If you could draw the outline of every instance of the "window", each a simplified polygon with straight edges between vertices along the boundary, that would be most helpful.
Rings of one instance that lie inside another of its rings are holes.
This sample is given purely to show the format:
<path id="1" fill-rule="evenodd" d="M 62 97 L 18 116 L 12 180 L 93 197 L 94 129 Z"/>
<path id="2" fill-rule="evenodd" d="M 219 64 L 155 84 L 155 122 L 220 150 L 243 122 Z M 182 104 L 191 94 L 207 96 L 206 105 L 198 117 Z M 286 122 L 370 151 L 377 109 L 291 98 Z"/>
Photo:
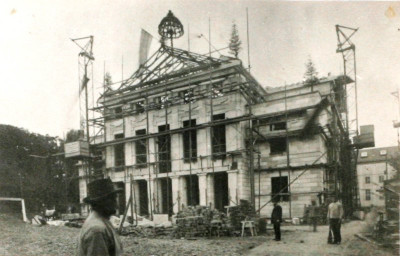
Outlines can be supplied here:
<path id="1" fill-rule="evenodd" d="M 286 138 L 275 138 L 270 140 L 269 139 L 270 149 L 270 155 L 279 154 L 285 153 L 287 149 L 287 147 Z"/>
<path id="2" fill-rule="evenodd" d="M 116 116 L 116 118 L 121 118 L 122 116 L 122 107 L 116 107 L 114 110 L 114 112 Z"/>
<path id="3" fill-rule="evenodd" d="M 187 162 L 192 161 L 196 161 L 197 159 L 197 131 L 195 130 L 184 131 L 183 133 L 184 161 Z M 195 127 L 196 125 L 196 121 L 197 120 L 193 119 L 192 120 L 188 120 L 183 122 L 183 127 L 186 128 L 191 127 Z"/>
<path id="4" fill-rule="evenodd" d="M 145 110 L 144 105 L 144 101 L 141 101 L 134 103 L 134 109 L 136 113 L 143 113 Z"/>
<path id="5" fill-rule="evenodd" d="M 371 200 L 371 191 L 368 189 L 366 189 L 365 194 L 365 200 L 367 200 L 367 201 Z"/>
<path id="6" fill-rule="evenodd" d="M 121 167 L 125 165 L 125 156 L 124 147 L 124 143 L 121 143 L 114 146 L 114 151 L 115 155 L 114 160 L 114 166 L 117 167 Z M 118 134 L 114 135 L 115 140 L 124 138 L 124 134 Z"/>
<path id="7" fill-rule="evenodd" d="M 270 131 L 286 130 L 286 122 L 280 122 L 278 123 L 270 124 Z"/>
<path id="8" fill-rule="evenodd" d="M 368 156 L 368 152 L 361 152 L 361 157 L 364 158 Z"/>
<path id="9" fill-rule="evenodd" d="M 223 86 L 222 82 L 220 83 L 211 84 L 212 96 L 214 98 L 220 97 L 224 95 L 223 92 Z"/>
<path id="10" fill-rule="evenodd" d="M 164 95 L 163 96 L 159 96 L 154 98 L 154 102 L 156 110 L 157 109 L 161 109 L 165 108 L 168 103 L 169 105 L 169 97 Z"/>
<path id="11" fill-rule="evenodd" d="M 384 176 L 382 175 L 380 176 L 379 177 L 379 182 L 383 182 L 384 180 Z"/>
<path id="12" fill-rule="evenodd" d="M 226 149 L 226 139 L 225 128 L 225 124 L 222 124 L 212 127 L 212 149 L 213 159 L 222 159 L 225 157 Z M 220 120 L 224 120 L 225 118 L 225 114 L 220 114 L 216 115 L 213 115 L 212 120 L 215 121 Z"/>
<path id="13" fill-rule="evenodd" d="M 288 181 L 288 177 L 287 176 L 283 176 L 281 177 L 275 177 L 271 178 L 271 187 L 272 189 L 271 194 L 271 198 L 273 202 L 284 201 L 289 201 Z"/>
<path id="14" fill-rule="evenodd" d="M 147 139 L 140 139 L 135 142 L 136 163 L 136 168 L 141 168 L 146 167 L 147 161 L 147 144 L 146 146 Z M 146 135 L 146 129 L 136 130 L 136 136 L 145 135 Z"/>
<path id="15" fill-rule="evenodd" d="M 383 156 L 387 155 L 387 150 L 380 150 L 380 155 Z"/>
<path id="16" fill-rule="evenodd" d="M 184 104 L 186 104 L 190 102 L 191 102 L 195 101 L 193 99 L 193 92 L 190 90 L 186 90 L 179 92 L 179 96 L 183 101 Z"/>
<path id="17" fill-rule="evenodd" d="M 161 109 L 162 107 L 162 105 L 161 96 L 157 96 L 159 97 L 155 97 L 153 102 L 154 104 L 154 108 L 157 109 Z"/>
<path id="18" fill-rule="evenodd" d="M 370 183 L 370 177 L 368 176 L 366 177 L 365 178 L 365 183 L 368 184 Z"/>
<path id="19" fill-rule="evenodd" d="M 171 139 L 170 134 L 168 134 L 164 135 L 158 136 L 158 154 L 159 160 L 158 158 L 159 164 L 159 172 L 162 173 L 170 172 L 171 170 Z M 159 132 L 162 132 L 169 131 L 169 125 L 163 125 L 158 127 Z"/>

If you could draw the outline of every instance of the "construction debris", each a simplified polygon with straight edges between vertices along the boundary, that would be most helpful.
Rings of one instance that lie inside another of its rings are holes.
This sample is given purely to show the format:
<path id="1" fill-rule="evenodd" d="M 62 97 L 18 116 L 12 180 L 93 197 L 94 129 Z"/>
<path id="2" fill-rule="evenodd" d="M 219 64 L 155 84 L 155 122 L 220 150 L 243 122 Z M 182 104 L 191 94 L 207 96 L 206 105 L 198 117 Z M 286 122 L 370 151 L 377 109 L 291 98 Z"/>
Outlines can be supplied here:
<path id="1" fill-rule="evenodd" d="M 185 237 L 209 236 L 214 234 L 218 236 L 223 233 L 228 233 L 231 227 L 228 222 L 226 215 L 214 209 L 204 206 L 190 206 L 185 208 L 177 214 L 176 223 L 177 227 L 175 236 L 178 238 Z"/>
<path id="2" fill-rule="evenodd" d="M 46 225 L 47 222 L 46 221 L 42 216 L 38 215 L 36 215 L 36 217 L 35 215 L 33 219 L 32 217 L 32 225 L 40 226 L 42 225 Z"/>
<path id="3" fill-rule="evenodd" d="M 235 230 L 240 230 L 242 226 L 242 221 L 248 220 L 252 220 L 255 222 L 253 223 L 258 223 L 256 212 L 254 210 L 249 201 L 245 200 L 240 200 L 240 204 L 238 206 L 230 207 L 229 208 L 229 218 L 230 224 L 233 228 Z"/>
<path id="4" fill-rule="evenodd" d="M 154 226 L 135 226 L 131 225 L 131 226 L 123 228 L 121 234 L 122 236 L 131 235 L 137 237 L 142 237 L 153 238 L 157 237 L 158 238 L 172 238 L 173 235 L 175 230 L 175 227 L 171 226 L 170 227 L 158 226 L 152 227 Z"/>

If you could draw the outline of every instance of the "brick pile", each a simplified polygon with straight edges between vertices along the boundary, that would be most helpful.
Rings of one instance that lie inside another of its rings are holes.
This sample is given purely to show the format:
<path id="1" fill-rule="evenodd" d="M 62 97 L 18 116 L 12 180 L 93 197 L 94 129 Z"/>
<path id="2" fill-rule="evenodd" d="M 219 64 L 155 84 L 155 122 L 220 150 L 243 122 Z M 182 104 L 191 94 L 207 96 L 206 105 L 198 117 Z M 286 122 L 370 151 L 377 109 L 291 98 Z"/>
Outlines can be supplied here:
<path id="1" fill-rule="evenodd" d="M 229 220 L 230 224 L 234 230 L 238 231 L 239 230 L 240 231 L 242 227 L 242 221 L 247 220 L 254 221 L 255 224 L 258 224 L 258 219 L 257 215 L 249 201 L 245 200 L 240 200 L 240 204 L 236 206 L 232 207 L 229 207 Z"/>
<path id="2" fill-rule="evenodd" d="M 224 214 L 214 209 L 210 209 L 209 207 L 201 206 L 189 206 L 184 209 L 177 214 L 176 219 L 176 224 L 175 237 L 186 237 L 207 236 L 215 234 L 219 234 L 224 232 L 228 230 L 227 220 Z"/>

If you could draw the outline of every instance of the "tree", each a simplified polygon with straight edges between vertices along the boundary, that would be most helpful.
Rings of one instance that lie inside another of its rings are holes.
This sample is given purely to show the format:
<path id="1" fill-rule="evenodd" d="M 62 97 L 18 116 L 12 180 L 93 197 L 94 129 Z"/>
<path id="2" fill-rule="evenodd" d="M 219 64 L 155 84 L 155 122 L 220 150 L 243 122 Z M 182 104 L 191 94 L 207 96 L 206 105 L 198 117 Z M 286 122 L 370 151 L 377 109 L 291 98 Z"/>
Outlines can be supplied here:
<path id="1" fill-rule="evenodd" d="M 108 72 L 106 72 L 104 79 L 104 83 L 106 87 L 111 86 L 113 84 L 112 79 L 112 77 L 110 73 Z"/>
<path id="2" fill-rule="evenodd" d="M 66 143 L 70 142 L 79 141 L 77 140 L 82 139 L 84 138 L 84 134 L 83 130 L 76 130 L 72 129 L 68 131 L 66 135 Z"/>
<path id="3" fill-rule="evenodd" d="M 25 199 L 26 206 L 28 211 L 38 212 L 43 203 L 49 206 L 57 205 L 64 192 L 62 189 L 64 169 L 63 162 L 52 156 L 57 156 L 62 150 L 58 138 L 32 133 L 22 129 L 8 125 L 0 125 L 0 195 L 8 197 L 21 197 Z"/>
<path id="4" fill-rule="evenodd" d="M 79 205 L 79 189 L 77 175 L 76 160 L 65 159 L 63 155 L 63 141 L 55 137 L 35 133 L 31 133 L 26 130 L 8 125 L 0 125 L 0 196 L 9 197 L 21 197 L 25 199 L 26 206 L 28 213 L 40 213 L 42 204 L 44 204 L 48 207 L 55 206 L 57 210 L 64 211 L 67 204 L 72 203 Z M 66 136 L 73 141 L 79 137 L 79 132 L 75 131 Z"/>
<path id="5" fill-rule="evenodd" d="M 305 83 L 308 85 L 313 85 L 317 83 L 318 83 L 319 80 L 317 76 L 318 76 L 318 72 L 316 70 L 315 66 L 310 57 L 309 56 L 307 63 L 305 64 L 306 68 L 306 71 L 304 75 Z"/>
<path id="6" fill-rule="evenodd" d="M 238 31 L 237 26 L 234 22 L 232 25 L 231 37 L 229 43 L 229 49 L 230 49 L 229 53 L 235 56 L 235 58 L 238 58 L 238 55 L 241 49 L 241 40 L 240 40 Z"/>

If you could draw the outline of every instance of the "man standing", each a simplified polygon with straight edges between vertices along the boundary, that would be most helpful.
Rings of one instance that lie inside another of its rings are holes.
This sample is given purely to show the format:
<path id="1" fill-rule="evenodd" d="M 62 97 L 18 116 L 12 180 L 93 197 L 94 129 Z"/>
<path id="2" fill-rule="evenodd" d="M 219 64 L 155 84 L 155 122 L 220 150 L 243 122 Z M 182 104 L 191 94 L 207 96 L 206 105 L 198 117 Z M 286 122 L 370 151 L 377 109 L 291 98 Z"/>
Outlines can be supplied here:
<path id="1" fill-rule="evenodd" d="M 340 244 L 341 242 L 341 230 L 340 232 L 341 226 L 341 220 L 343 217 L 343 208 L 341 204 L 338 200 L 336 196 L 333 202 L 328 206 L 328 210 L 327 217 L 329 221 L 330 229 L 332 231 L 334 239 L 333 240 L 333 244 Z"/>
<path id="2" fill-rule="evenodd" d="M 274 226 L 275 239 L 273 240 L 277 241 L 280 241 L 281 239 L 280 223 L 282 222 L 282 209 L 280 205 L 276 202 L 274 202 L 274 207 L 271 216 L 271 221 Z"/>
<path id="3" fill-rule="evenodd" d="M 318 218 L 317 213 L 317 209 L 315 200 L 312 200 L 312 203 L 310 207 L 309 208 L 309 215 L 311 223 L 313 227 L 313 232 L 316 232 L 317 230 L 317 224 Z"/>
<path id="4" fill-rule="evenodd" d="M 117 234 L 109 220 L 112 214 L 115 214 L 117 205 L 116 197 L 116 193 L 121 192 L 121 189 L 115 190 L 111 181 L 108 177 L 107 179 L 101 179 L 95 180 L 88 184 L 88 196 L 83 201 L 91 206 L 91 212 L 85 222 L 81 230 L 79 238 L 77 256 L 119 256 L 122 252 L 122 245 Z"/>

